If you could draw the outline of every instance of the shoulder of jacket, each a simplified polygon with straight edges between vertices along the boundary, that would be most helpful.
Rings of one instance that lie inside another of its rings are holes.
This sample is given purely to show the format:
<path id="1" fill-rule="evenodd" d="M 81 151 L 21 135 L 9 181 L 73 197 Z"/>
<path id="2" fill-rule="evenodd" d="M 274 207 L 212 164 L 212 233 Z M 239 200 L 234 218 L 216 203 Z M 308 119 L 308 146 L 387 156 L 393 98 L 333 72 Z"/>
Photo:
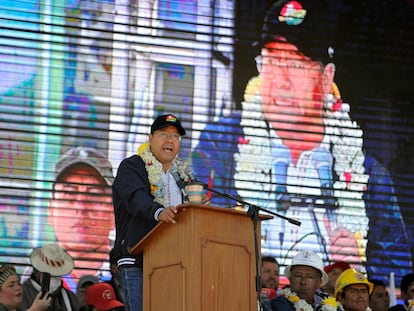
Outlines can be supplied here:
<path id="1" fill-rule="evenodd" d="M 141 157 L 140 157 L 136 154 L 134 154 L 130 156 L 126 158 L 125 158 L 121 161 L 121 165 L 124 164 L 130 164 L 137 163 L 144 164 L 144 162 Z"/>

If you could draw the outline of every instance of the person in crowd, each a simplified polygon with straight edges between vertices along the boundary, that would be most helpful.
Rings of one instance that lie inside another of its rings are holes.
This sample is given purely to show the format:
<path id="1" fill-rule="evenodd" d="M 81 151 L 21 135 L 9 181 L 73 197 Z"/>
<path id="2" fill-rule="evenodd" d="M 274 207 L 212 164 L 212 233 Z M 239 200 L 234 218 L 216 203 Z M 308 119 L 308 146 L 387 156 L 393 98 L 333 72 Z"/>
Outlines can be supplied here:
<path id="1" fill-rule="evenodd" d="M 410 306 L 410 302 L 413 302 L 414 296 L 414 273 L 409 273 L 407 274 L 402 277 L 400 284 L 401 297 L 404 302 L 403 304 L 398 304 L 389 308 L 389 311 L 406 311 L 411 309 Z"/>
<path id="2" fill-rule="evenodd" d="M 311 251 L 300 251 L 292 259 L 291 264 L 285 268 L 285 276 L 289 278 L 291 286 L 280 291 L 279 295 L 271 300 L 271 310 L 276 311 L 314 310 L 319 309 L 323 304 L 328 302 L 337 308 L 336 301 L 332 296 L 330 301 L 329 296 L 319 290 L 321 286 L 325 285 L 328 281 L 328 276 L 324 270 L 322 259 L 315 253 Z"/>
<path id="3" fill-rule="evenodd" d="M 88 311 L 124 311 L 125 309 L 123 303 L 116 299 L 115 293 L 113 287 L 109 284 L 105 282 L 99 282 L 92 285 L 87 289 L 86 294 L 86 302 L 87 306 L 85 310 Z"/>
<path id="4" fill-rule="evenodd" d="M 75 293 L 74 293 L 63 285 L 62 276 L 69 274 L 73 269 L 74 265 L 72 257 L 57 243 L 50 243 L 34 249 L 30 256 L 30 260 L 33 271 L 29 279 L 23 282 L 23 299 L 20 307 L 23 309 L 29 308 L 33 303 L 41 291 L 41 274 L 46 272 L 50 274 L 49 291 L 51 299 L 49 306 L 46 310 L 53 311 L 59 310 L 62 311 L 77 311 L 80 307 L 80 303 Z"/>
<path id="5" fill-rule="evenodd" d="M 20 311 L 24 310 L 29 311 L 42 311 L 47 310 L 50 304 L 52 299 L 49 295 L 49 292 L 44 293 L 44 294 L 40 292 L 36 294 L 32 303 L 28 308 L 22 309 L 20 306 L 22 302 L 23 294 L 22 286 L 18 275 L 14 266 L 9 264 L 3 264 L 0 268 L 0 311 Z"/>
<path id="6" fill-rule="evenodd" d="M 122 290 L 121 285 L 118 266 L 115 258 L 114 249 L 112 248 L 109 254 L 109 258 L 110 268 L 111 278 L 105 283 L 108 283 L 113 287 L 115 294 L 117 300 L 123 302 L 124 304 L 124 298 Z"/>
<path id="7" fill-rule="evenodd" d="M 124 294 L 125 303 L 128 310 L 138 311 L 142 310 L 143 262 L 142 254 L 130 254 L 129 249 L 133 246 L 160 222 L 176 224 L 177 205 L 183 203 L 183 196 L 179 185 L 190 181 L 192 174 L 178 156 L 181 139 L 186 133 L 179 119 L 171 114 L 157 116 L 151 126 L 148 141 L 138 147 L 138 153 L 121 161 L 113 185 L 113 199 L 116 229 L 116 237 L 114 247 L 115 256 L 118 264 L 122 289 Z"/>
<path id="8" fill-rule="evenodd" d="M 85 297 L 86 293 L 88 287 L 99 282 L 99 278 L 94 275 L 83 275 L 79 280 L 77 285 L 76 294 L 80 303 L 81 307 L 86 305 Z"/>
<path id="9" fill-rule="evenodd" d="M 341 273 L 346 270 L 350 268 L 350 265 L 346 262 L 343 261 L 339 261 L 332 264 L 328 265 L 324 267 L 324 271 L 328 274 L 329 279 L 328 281 L 321 289 L 328 294 L 332 296 L 334 296 L 335 291 L 335 287 L 336 281 Z"/>
<path id="10" fill-rule="evenodd" d="M 270 300 L 276 297 L 278 289 L 279 283 L 279 264 L 275 257 L 271 256 L 261 256 L 261 269 L 260 273 L 261 287 L 261 302 L 263 310 L 271 310 L 270 305 Z"/>
<path id="11" fill-rule="evenodd" d="M 372 292 L 373 288 L 373 284 L 369 282 L 365 274 L 352 268 L 350 268 L 341 273 L 337 280 L 335 287 L 335 297 L 337 301 L 341 303 L 344 310 L 347 311 L 366 311 L 369 306 L 369 297 Z"/>
<path id="12" fill-rule="evenodd" d="M 49 206 L 49 223 L 54 229 L 58 243 L 74 258 L 75 267 L 71 274 L 65 277 L 65 281 L 71 289 L 75 292 L 77 280 L 84 274 L 98 274 L 102 271 L 106 271 L 107 255 L 110 249 L 110 233 L 114 228 L 111 189 L 113 178 L 112 166 L 105 156 L 91 147 L 76 147 L 68 150 L 60 157 L 55 166 L 55 181 L 53 185 L 53 194 Z"/>
<path id="13" fill-rule="evenodd" d="M 267 288 L 272 289 L 276 291 L 278 290 L 279 282 L 279 264 L 275 257 L 271 256 L 262 256 L 261 261 L 261 287 L 263 288 Z"/>
<path id="14" fill-rule="evenodd" d="M 389 307 L 390 303 L 390 298 L 385 284 L 384 281 L 376 279 L 372 279 L 368 280 L 373 284 L 373 290 L 371 294 L 370 293 L 369 303 L 369 307 L 370 307 L 372 311 L 387 311 Z"/>

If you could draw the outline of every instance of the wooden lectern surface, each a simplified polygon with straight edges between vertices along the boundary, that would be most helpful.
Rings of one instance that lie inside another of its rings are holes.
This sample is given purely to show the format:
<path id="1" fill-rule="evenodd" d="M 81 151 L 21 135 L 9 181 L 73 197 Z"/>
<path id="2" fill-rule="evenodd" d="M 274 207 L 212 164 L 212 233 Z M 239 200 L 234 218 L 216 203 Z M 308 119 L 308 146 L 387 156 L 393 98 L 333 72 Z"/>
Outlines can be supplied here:
<path id="1" fill-rule="evenodd" d="M 150 311 L 167 310 L 171 311 L 200 310 L 206 311 L 257 310 L 257 304 L 255 290 L 256 263 L 254 239 L 253 221 L 245 212 L 203 205 L 186 204 L 180 206 L 176 224 L 160 223 L 133 248 L 130 252 L 137 254 L 144 251 L 144 311 Z M 260 244 L 260 220 L 258 224 L 258 240 Z M 259 216 L 261 220 L 273 218 L 269 216 Z"/>

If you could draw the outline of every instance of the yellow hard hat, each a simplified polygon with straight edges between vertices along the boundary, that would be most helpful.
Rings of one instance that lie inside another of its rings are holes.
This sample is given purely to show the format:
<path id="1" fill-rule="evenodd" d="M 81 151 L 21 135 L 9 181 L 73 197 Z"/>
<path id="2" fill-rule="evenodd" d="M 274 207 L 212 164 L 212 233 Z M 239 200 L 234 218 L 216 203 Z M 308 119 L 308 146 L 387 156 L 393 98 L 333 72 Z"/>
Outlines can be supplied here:
<path id="1" fill-rule="evenodd" d="M 343 271 L 341 275 L 338 278 L 335 285 L 335 297 L 340 293 L 342 292 L 344 288 L 350 285 L 355 284 L 365 284 L 368 286 L 369 290 L 369 294 L 371 294 L 373 290 L 373 285 L 372 283 L 368 281 L 367 277 L 362 273 L 354 269 L 350 268 Z"/>

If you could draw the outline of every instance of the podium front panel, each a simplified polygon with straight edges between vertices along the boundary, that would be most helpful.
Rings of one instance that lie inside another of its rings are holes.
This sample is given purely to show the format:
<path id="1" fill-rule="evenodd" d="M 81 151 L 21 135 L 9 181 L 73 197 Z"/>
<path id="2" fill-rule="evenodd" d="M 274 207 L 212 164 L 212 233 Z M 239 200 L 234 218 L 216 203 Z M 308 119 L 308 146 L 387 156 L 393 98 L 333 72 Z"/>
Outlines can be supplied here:
<path id="1" fill-rule="evenodd" d="M 177 218 L 177 224 L 161 224 L 133 249 L 136 251 L 144 251 L 144 311 L 151 311 L 167 310 L 172 311 L 249 311 L 257 309 L 257 299 L 255 291 L 255 254 L 253 222 L 244 212 L 202 205 L 185 205 Z M 260 236 L 260 221 L 257 228 Z"/>

